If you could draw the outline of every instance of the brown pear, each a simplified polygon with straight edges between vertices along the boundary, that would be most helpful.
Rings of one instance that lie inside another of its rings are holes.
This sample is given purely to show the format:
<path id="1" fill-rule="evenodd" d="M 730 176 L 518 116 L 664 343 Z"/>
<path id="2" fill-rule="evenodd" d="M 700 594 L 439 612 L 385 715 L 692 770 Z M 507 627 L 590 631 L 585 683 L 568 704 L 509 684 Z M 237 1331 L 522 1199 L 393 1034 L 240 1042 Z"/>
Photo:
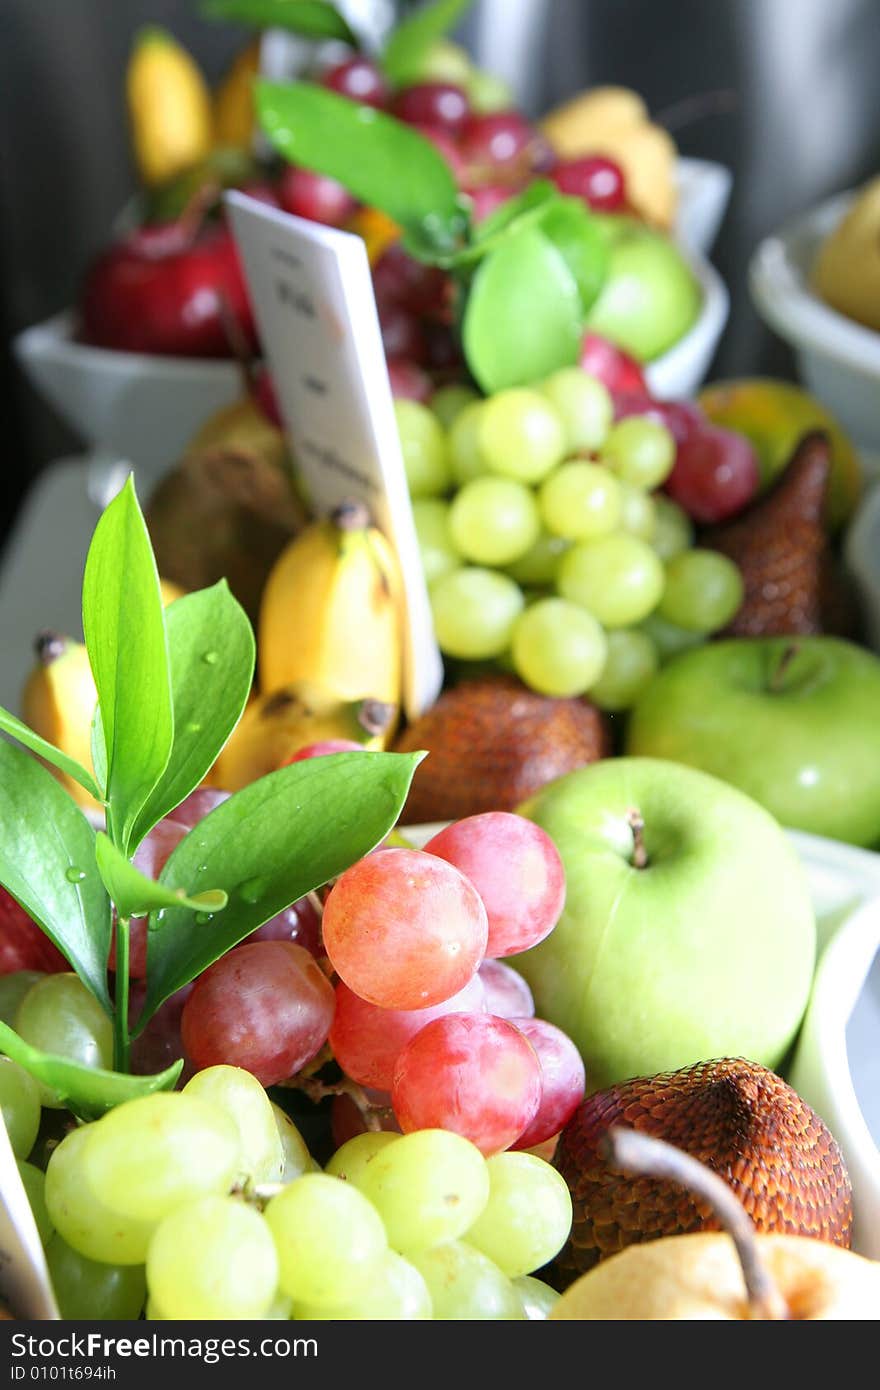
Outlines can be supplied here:
<path id="1" fill-rule="evenodd" d="M 830 440 L 823 431 L 814 431 L 804 435 L 774 486 L 731 522 L 704 531 L 700 543 L 725 554 L 737 564 L 744 578 L 744 601 L 723 635 L 739 636 L 806 635 L 825 633 L 852 637 L 859 627 L 854 603 L 839 572 L 823 520 L 824 505 L 830 477 L 832 457 Z"/>
<path id="2" fill-rule="evenodd" d="M 784 1081 L 763 1066 L 739 1059 L 721 1059 L 650 1077 L 637 1078 L 588 1096 L 562 1133 L 554 1161 L 570 1187 L 574 1211 L 571 1237 L 556 1263 L 555 1280 L 561 1288 L 606 1257 L 634 1243 L 682 1233 L 719 1229 L 710 1209 L 699 1198 L 664 1179 L 633 1178 L 608 1165 L 602 1154 L 603 1137 L 610 1126 L 620 1124 L 672 1143 L 725 1178 L 759 1231 L 807 1236 L 848 1248 L 852 1221 L 851 1185 L 840 1149 L 822 1120 Z"/>
<path id="3" fill-rule="evenodd" d="M 521 802 L 555 778 L 609 754 L 610 738 L 607 723 L 598 709 L 583 699 L 546 697 L 532 691 L 513 677 L 498 675 L 464 680 L 443 692 L 433 707 L 406 729 L 396 742 L 396 751 L 428 750 L 428 756 L 417 770 L 402 818 L 404 825 L 457 819 L 487 811 L 514 810 Z"/>

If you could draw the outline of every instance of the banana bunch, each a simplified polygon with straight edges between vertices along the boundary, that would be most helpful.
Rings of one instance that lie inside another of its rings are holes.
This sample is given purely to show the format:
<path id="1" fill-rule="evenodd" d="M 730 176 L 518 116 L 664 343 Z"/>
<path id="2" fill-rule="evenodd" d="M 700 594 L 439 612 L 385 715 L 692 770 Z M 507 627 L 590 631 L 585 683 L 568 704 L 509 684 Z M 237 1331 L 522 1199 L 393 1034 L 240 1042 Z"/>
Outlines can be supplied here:
<path id="1" fill-rule="evenodd" d="M 134 158 L 142 183 L 149 188 L 162 184 L 195 165 L 209 154 L 214 142 L 214 116 L 210 89 L 198 66 L 186 50 L 164 29 L 151 25 L 136 36 L 126 75 L 126 94 Z"/>
<path id="2" fill-rule="evenodd" d="M 312 521 L 278 556 L 263 590 L 258 621 L 258 693 L 221 754 L 209 778 L 214 785 L 233 791 L 283 764 L 300 749 L 315 742 L 337 739 L 353 740 L 375 750 L 387 747 L 395 728 L 402 696 L 403 590 L 397 558 L 383 533 L 372 524 L 366 508 L 358 503 L 346 503 L 325 519 Z"/>

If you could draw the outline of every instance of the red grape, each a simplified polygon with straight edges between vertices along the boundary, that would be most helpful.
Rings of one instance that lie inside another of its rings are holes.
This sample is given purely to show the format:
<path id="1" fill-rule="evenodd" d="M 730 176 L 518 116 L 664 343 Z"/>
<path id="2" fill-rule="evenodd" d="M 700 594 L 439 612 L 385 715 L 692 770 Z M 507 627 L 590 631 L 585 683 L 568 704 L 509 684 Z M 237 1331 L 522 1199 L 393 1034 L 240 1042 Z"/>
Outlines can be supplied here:
<path id="1" fill-rule="evenodd" d="M 135 867 L 151 879 L 157 879 L 171 853 L 189 831 L 185 825 L 167 817 L 158 822 L 138 847 L 133 860 Z M 131 917 L 129 937 L 129 977 L 133 979 L 143 979 L 147 971 L 147 917 Z M 116 970 L 116 928 L 114 919 L 114 929 L 108 962 L 109 970 Z"/>
<path id="2" fill-rule="evenodd" d="M 330 739 L 309 744 L 299 749 L 284 760 L 282 766 L 290 765 L 299 761 L 308 760 L 315 757 L 350 751 L 364 751 L 363 745 L 352 740 L 338 739 Z"/>
<path id="3" fill-rule="evenodd" d="M 613 393 L 615 421 L 637 415 L 644 416 L 664 425 L 673 436 L 677 444 L 681 444 L 694 430 L 704 428 L 706 418 L 696 405 L 687 401 L 663 401 L 638 393 Z"/>
<path id="4" fill-rule="evenodd" d="M 434 391 L 434 384 L 426 372 L 416 364 L 403 359 L 389 359 L 386 363 L 393 397 L 400 399 L 409 399 L 427 403 Z"/>
<path id="5" fill-rule="evenodd" d="M 238 1066 L 252 1073 L 265 1086 L 274 1085 L 297 1073 L 324 1045 L 331 1025 L 335 1003 L 333 989 L 317 962 L 304 948 L 286 941 L 260 941 L 238 946 L 219 959 L 198 978 L 183 1008 L 181 1032 L 184 1048 L 199 1069 L 221 1063 Z"/>
<path id="6" fill-rule="evenodd" d="M 343 1093 L 333 1097 L 330 1114 L 331 1136 L 334 1150 L 339 1148 L 348 1140 L 367 1131 L 368 1127 L 363 1113 L 350 1095 Z M 400 1133 L 400 1128 L 393 1114 L 390 1094 L 368 1090 L 367 1097 L 375 1107 L 380 1108 L 383 1113 L 374 1112 L 374 1117 L 378 1119 L 378 1126 L 381 1130 Z"/>
<path id="7" fill-rule="evenodd" d="M 496 185 L 488 184 L 473 188 L 469 193 L 474 221 L 479 222 L 496 210 L 500 206 L 519 191 L 515 185 Z"/>
<path id="8" fill-rule="evenodd" d="M 168 819 L 191 829 L 220 804 L 229 798 L 230 793 L 216 788 L 200 786 L 190 793 L 169 815 Z"/>
<path id="9" fill-rule="evenodd" d="M 614 344 L 597 334 L 587 332 L 584 337 L 581 350 L 580 365 L 584 371 L 600 380 L 613 393 L 633 393 L 646 397 L 649 393 L 645 377 L 637 361 Z"/>
<path id="10" fill-rule="evenodd" d="M 756 454 L 750 442 L 740 434 L 708 424 L 704 424 L 679 443 L 675 465 L 664 485 L 664 490 L 698 523 L 711 524 L 723 521 L 737 514 L 753 499 L 760 485 L 760 473 Z"/>
<path id="11" fill-rule="evenodd" d="M 462 363 L 462 358 L 459 337 L 451 326 L 444 323 L 426 321 L 423 326 L 426 348 L 427 364 L 430 369 L 437 372 L 446 372 Z"/>
<path id="12" fill-rule="evenodd" d="M 419 317 L 401 304 L 387 303 L 379 307 L 379 319 L 384 351 L 386 358 L 405 358 L 420 364 L 425 364 L 427 354 L 425 337 Z"/>
<path id="13" fill-rule="evenodd" d="M 395 1065 L 392 1098 L 395 1113 L 404 1133 L 434 1127 L 450 1130 L 470 1140 L 487 1156 L 508 1148 L 529 1125 L 538 1108 L 541 1095 L 541 1070 L 536 1052 L 523 1033 L 507 1021 L 488 1014 L 449 1014 L 426 1025 L 404 1047 Z"/>
<path id="14" fill-rule="evenodd" d="M 244 184 L 240 190 L 246 195 L 268 206 L 281 207 L 277 191 L 273 186 L 265 181 L 261 180 Z"/>
<path id="15" fill-rule="evenodd" d="M 447 275 L 439 268 L 422 264 L 409 255 L 398 243 L 392 243 L 373 266 L 373 282 L 376 299 L 380 308 L 392 303 L 400 304 L 417 313 L 435 313 L 445 307 L 448 291 Z"/>
<path id="16" fill-rule="evenodd" d="M 465 125 L 460 138 L 460 150 L 473 178 L 474 173 L 487 175 L 522 165 L 527 161 L 529 149 L 535 139 L 535 132 L 520 113 L 515 110 L 472 115 Z M 478 177 L 477 182 L 489 181 Z"/>
<path id="17" fill-rule="evenodd" d="M 602 155 L 590 155 L 559 162 L 552 170 L 550 176 L 562 193 L 580 198 L 596 211 L 609 212 L 619 211 L 624 205 L 626 200 L 625 178 L 620 166 L 612 160 Z"/>
<path id="18" fill-rule="evenodd" d="M 537 1053 L 541 1071 L 542 1088 L 539 1106 L 529 1125 L 511 1147 L 517 1149 L 533 1148 L 560 1132 L 582 1101 L 585 1091 L 585 1072 L 582 1059 L 574 1043 L 562 1030 L 542 1019 L 523 1017 L 510 1020 L 527 1038 Z"/>
<path id="19" fill-rule="evenodd" d="M 246 942 L 263 941 L 287 941 L 302 947 L 317 959 L 323 956 L 320 918 L 312 902 L 307 897 L 299 900 L 257 928 L 246 938 Z"/>
<path id="20" fill-rule="evenodd" d="M 405 88 L 398 93 L 393 102 L 393 112 L 400 119 L 412 125 L 438 127 L 454 135 L 460 134 L 468 120 L 470 109 L 467 96 L 463 88 L 450 83 L 431 82 L 418 84 Z"/>
<path id="21" fill-rule="evenodd" d="M 535 1006 L 531 990 L 526 980 L 512 967 L 500 961 L 488 958 L 481 963 L 478 973 L 484 985 L 487 1012 L 508 1019 L 534 1016 Z"/>
<path id="22" fill-rule="evenodd" d="M 278 195 L 282 207 L 288 212 L 319 223 L 338 227 L 348 220 L 356 206 L 355 200 L 344 186 L 335 180 L 312 171 L 289 165 L 282 172 L 278 185 Z"/>
<path id="23" fill-rule="evenodd" d="M 321 80 L 323 85 L 359 103 L 369 105 L 381 109 L 387 105 L 389 94 L 384 77 L 374 63 L 364 57 L 358 56 L 346 60 L 334 66 L 324 73 Z"/>
<path id="24" fill-rule="evenodd" d="M 431 1020 L 449 1013 L 481 1012 L 485 1010 L 486 995 L 478 973 L 454 996 L 430 1008 L 411 1010 L 393 1010 L 378 1008 L 364 1000 L 341 981 L 336 985 L 336 1008 L 329 1038 L 330 1045 L 341 1068 L 351 1079 L 363 1085 L 386 1091 L 391 1088 L 395 1062 L 405 1044 Z"/>
<path id="25" fill-rule="evenodd" d="M 193 988 L 190 982 L 168 998 L 153 1015 L 140 1035 L 132 1041 L 131 1054 L 132 1071 L 139 1075 L 151 1075 L 164 1070 L 180 1058 L 184 1058 L 184 1065 L 179 1084 L 184 1084 L 195 1069 L 186 1055 L 181 1036 L 181 1019 L 183 1007 Z M 146 992 L 145 983 L 138 981 L 132 983 L 129 1002 L 129 1017 L 132 1025 L 136 1022 L 141 1010 Z"/>
<path id="26" fill-rule="evenodd" d="M 0 976 L 24 970 L 53 973 L 70 971 L 70 965 L 40 928 L 5 888 L 0 887 Z"/>
<path id="27" fill-rule="evenodd" d="M 416 1009 L 438 1004 L 461 990 L 474 974 L 485 952 L 488 931 L 486 911 L 475 887 L 453 866 L 423 851 L 395 848 L 376 851 L 346 870 L 335 883 L 324 906 L 323 933 L 325 949 L 335 970 L 348 986 L 367 1001 L 388 1009 Z"/>
<path id="28" fill-rule="evenodd" d="M 462 180 L 466 172 L 466 166 L 457 146 L 447 129 L 438 126 L 417 124 L 413 127 L 422 135 L 432 143 L 447 163 L 457 182 Z"/>
<path id="29" fill-rule="evenodd" d="M 425 844 L 425 850 L 456 866 L 476 888 L 485 906 L 489 924 L 487 952 L 493 959 L 524 951 L 546 937 L 559 919 L 565 901 L 565 877 L 563 865 L 554 843 L 543 829 L 523 816 L 501 811 L 470 816 L 446 827 Z"/>

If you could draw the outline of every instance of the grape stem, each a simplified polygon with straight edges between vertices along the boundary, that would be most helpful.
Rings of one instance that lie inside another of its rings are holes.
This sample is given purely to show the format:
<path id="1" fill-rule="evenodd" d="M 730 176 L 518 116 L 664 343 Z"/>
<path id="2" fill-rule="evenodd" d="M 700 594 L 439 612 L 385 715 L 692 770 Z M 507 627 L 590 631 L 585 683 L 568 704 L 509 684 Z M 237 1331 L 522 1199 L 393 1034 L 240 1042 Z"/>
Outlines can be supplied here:
<path id="1" fill-rule="evenodd" d="M 114 1067 L 116 1071 L 128 1073 L 130 1069 L 130 1040 L 128 1024 L 130 931 L 130 918 L 118 916 L 116 926 L 116 989 L 114 1007 Z"/>
<path id="2" fill-rule="evenodd" d="M 790 1309 L 761 1258 L 753 1222 L 729 1185 L 717 1174 L 695 1158 L 672 1145 L 643 1132 L 612 1125 L 600 1140 L 600 1150 L 605 1158 L 619 1169 L 636 1175 L 668 1180 L 704 1201 L 733 1241 L 741 1264 L 749 1305 L 749 1317 L 754 1320 L 785 1320 L 791 1317 Z"/>
<path id="3" fill-rule="evenodd" d="M 313 1104 L 329 1097 L 347 1095 L 355 1104 L 367 1129 L 376 1132 L 382 1130 L 382 1120 L 393 1117 L 393 1113 L 388 1107 L 377 1105 L 370 1100 L 363 1087 L 345 1076 L 337 1082 L 325 1083 L 313 1076 L 303 1072 L 281 1084 L 287 1088 L 300 1090 Z"/>

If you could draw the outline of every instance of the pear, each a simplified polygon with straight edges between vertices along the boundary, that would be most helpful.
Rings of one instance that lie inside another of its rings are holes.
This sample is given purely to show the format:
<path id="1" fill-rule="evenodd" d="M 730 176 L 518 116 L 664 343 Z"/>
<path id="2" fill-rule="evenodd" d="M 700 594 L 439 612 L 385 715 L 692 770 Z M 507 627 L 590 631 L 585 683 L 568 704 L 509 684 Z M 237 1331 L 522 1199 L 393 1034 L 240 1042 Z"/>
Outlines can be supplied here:
<path id="1" fill-rule="evenodd" d="M 880 1265 L 843 1248 L 805 1237 L 776 1234 L 759 1235 L 727 1182 L 697 1161 L 671 1145 L 634 1130 L 612 1127 L 606 1134 L 606 1154 L 615 1165 L 632 1173 L 676 1182 L 710 1205 L 726 1233 L 705 1232 L 667 1237 L 626 1248 L 572 1283 L 549 1313 L 549 1320 L 880 1320 Z"/>
<path id="2" fill-rule="evenodd" d="M 97 699 L 97 694 L 85 645 L 68 636 L 46 631 L 37 636 L 34 646 L 36 662 L 27 678 L 21 697 L 22 718 L 37 733 L 91 771 L 91 724 Z M 66 774 L 51 769 L 79 805 L 95 810 L 103 810 L 95 799 Z"/>
<path id="3" fill-rule="evenodd" d="M 812 270 L 812 285 L 820 295 L 833 309 L 875 331 L 880 331 L 880 177 L 876 177 L 864 186 L 843 218 L 821 245 Z"/>

